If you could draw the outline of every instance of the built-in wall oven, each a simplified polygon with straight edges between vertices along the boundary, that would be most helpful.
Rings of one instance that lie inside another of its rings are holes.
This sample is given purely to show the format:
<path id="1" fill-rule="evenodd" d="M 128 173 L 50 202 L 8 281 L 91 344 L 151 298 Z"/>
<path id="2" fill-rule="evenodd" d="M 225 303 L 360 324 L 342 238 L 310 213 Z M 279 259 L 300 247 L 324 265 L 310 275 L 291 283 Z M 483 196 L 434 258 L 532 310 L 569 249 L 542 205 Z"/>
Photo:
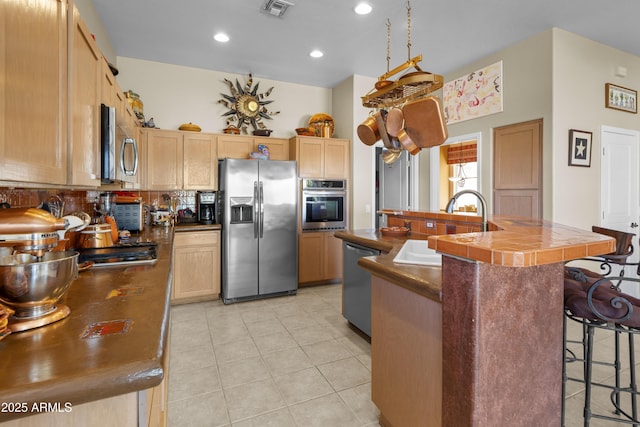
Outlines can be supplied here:
<path id="1" fill-rule="evenodd" d="M 302 193 L 301 202 L 301 218 L 303 231 L 310 231 L 333 230 L 345 229 L 347 225 L 347 201 L 346 180 L 311 179 L 303 178 L 301 188 Z"/>

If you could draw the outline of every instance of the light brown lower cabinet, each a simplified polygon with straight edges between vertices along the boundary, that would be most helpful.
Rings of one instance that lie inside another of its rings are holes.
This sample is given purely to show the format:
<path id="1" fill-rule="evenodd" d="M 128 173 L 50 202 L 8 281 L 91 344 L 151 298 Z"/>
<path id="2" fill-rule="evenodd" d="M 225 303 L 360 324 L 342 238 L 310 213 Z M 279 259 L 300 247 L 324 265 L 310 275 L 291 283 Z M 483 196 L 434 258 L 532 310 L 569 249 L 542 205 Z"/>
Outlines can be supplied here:
<path id="1" fill-rule="evenodd" d="M 371 394 L 372 400 L 380 411 L 380 424 L 386 426 L 440 426 L 442 421 L 442 308 L 441 304 L 377 277 L 372 276 L 372 330 L 371 343 L 372 371 Z M 409 399 L 405 396 L 417 397 Z"/>
<path id="2" fill-rule="evenodd" d="M 342 253 L 342 240 L 335 237 L 333 231 L 321 232 L 315 232 L 301 233 L 299 236 L 299 283 L 302 285 L 338 281 L 342 279 L 343 272 Z"/>
<path id="3" fill-rule="evenodd" d="M 173 279 L 172 304 L 183 303 L 219 298 L 220 290 L 220 230 L 200 231 L 176 232 L 174 237 L 173 256 Z"/>

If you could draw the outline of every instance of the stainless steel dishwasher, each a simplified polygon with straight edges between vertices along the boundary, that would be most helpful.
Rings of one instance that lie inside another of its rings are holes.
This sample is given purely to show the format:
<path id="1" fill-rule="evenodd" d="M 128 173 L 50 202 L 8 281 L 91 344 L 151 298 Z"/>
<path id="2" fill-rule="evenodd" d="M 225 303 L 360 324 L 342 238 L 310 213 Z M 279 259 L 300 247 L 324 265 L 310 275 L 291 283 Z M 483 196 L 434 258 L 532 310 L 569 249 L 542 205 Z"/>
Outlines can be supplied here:
<path id="1" fill-rule="evenodd" d="M 343 260 L 344 264 L 343 281 L 343 303 L 344 317 L 352 324 L 371 337 L 371 273 L 358 266 L 358 260 L 362 257 L 379 255 L 380 251 L 348 242 L 343 242 Z"/>

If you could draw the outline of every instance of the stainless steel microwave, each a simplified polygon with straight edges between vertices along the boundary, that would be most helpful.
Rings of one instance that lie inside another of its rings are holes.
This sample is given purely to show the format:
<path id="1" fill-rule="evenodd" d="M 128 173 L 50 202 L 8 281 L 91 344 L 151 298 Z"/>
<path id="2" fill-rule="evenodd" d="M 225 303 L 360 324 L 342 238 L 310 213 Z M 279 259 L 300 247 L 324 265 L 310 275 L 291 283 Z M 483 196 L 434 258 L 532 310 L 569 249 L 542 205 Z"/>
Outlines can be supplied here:
<path id="1" fill-rule="evenodd" d="M 334 230 L 345 229 L 347 225 L 347 203 L 346 180 L 303 179 L 301 187 L 302 188 L 301 207 L 301 219 L 303 231 L 311 231 Z"/>
<path id="2" fill-rule="evenodd" d="M 128 177 L 137 175 L 139 160 L 139 152 L 136 139 L 127 136 L 121 127 L 117 133 L 116 129 L 115 108 L 101 104 L 101 183 L 112 183 L 119 179 L 124 180 Z M 119 160 L 116 159 L 116 138 L 122 138 L 119 149 Z"/>
<path id="3" fill-rule="evenodd" d="M 116 154 L 115 131 L 116 127 L 115 118 L 115 108 L 101 104 L 101 126 L 100 130 L 101 144 L 101 183 L 113 183 L 116 179 L 116 173 L 115 164 Z"/>

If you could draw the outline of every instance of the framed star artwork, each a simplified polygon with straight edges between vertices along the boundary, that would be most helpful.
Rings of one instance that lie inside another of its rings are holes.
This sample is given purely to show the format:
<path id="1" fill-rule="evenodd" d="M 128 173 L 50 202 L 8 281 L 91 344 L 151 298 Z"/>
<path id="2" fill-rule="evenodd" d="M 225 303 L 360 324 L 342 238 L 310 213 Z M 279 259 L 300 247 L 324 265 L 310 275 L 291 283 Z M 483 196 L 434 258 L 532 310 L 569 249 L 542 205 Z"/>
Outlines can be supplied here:
<path id="1" fill-rule="evenodd" d="M 590 167 L 592 146 L 592 132 L 571 129 L 569 132 L 569 155 L 568 166 L 575 166 Z"/>

